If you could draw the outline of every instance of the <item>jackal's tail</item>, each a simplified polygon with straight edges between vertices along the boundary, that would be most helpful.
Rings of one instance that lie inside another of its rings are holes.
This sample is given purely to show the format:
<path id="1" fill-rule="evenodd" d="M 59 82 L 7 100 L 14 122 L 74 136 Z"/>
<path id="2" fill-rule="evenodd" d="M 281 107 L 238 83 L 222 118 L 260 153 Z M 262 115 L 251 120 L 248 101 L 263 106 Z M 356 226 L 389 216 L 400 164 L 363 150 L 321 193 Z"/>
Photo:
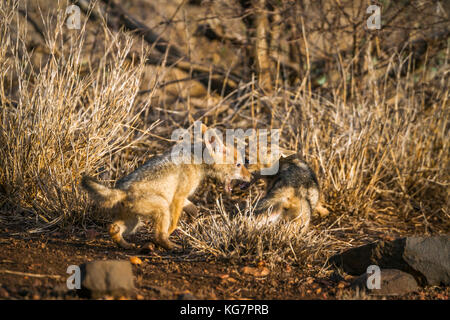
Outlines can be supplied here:
<path id="1" fill-rule="evenodd" d="M 117 189 L 109 188 L 103 185 L 97 181 L 93 178 L 88 176 L 83 176 L 82 179 L 81 184 L 84 189 L 87 190 L 91 198 L 101 206 L 105 208 L 110 208 L 125 198 L 126 194 L 124 191 Z"/>

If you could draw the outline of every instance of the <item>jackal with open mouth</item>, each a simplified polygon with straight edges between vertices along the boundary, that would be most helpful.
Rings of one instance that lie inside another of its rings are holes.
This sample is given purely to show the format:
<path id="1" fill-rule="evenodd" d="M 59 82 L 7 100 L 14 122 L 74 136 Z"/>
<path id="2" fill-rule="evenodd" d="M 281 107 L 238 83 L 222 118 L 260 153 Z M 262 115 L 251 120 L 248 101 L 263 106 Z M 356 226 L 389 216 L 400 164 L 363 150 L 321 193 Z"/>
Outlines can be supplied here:
<path id="1" fill-rule="evenodd" d="M 226 191 L 231 192 L 230 182 L 234 179 L 250 181 L 251 175 L 244 165 L 244 160 L 234 147 L 226 145 L 213 134 L 203 142 L 206 146 L 205 151 L 213 161 L 197 163 L 190 156 L 188 161 L 174 161 L 172 150 L 162 155 L 154 156 L 133 172 L 117 181 L 115 188 L 110 188 L 87 176 L 83 176 L 81 185 L 88 192 L 92 199 L 102 207 L 109 210 L 115 217 L 109 228 L 109 232 L 114 242 L 125 249 L 135 246 L 124 240 L 123 236 L 135 232 L 139 225 L 141 218 L 150 218 L 154 221 L 155 234 L 154 241 L 163 248 L 170 249 L 179 247 L 169 240 L 169 236 L 176 228 L 183 208 L 195 207 L 188 199 L 195 191 L 204 178 L 211 177 L 224 182 Z M 220 161 L 227 152 L 234 156 L 234 160 L 226 163 Z M 202 134 L 209 129 L 202 124 Z"/>

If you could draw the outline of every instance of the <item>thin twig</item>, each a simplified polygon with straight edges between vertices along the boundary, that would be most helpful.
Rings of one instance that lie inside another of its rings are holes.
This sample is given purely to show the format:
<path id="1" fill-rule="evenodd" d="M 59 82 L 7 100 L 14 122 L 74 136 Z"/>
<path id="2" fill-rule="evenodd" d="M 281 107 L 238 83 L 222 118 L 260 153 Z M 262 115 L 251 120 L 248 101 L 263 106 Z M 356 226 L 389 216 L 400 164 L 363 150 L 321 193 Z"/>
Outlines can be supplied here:
<path id="1" fill-rule="evenodd" d="M 8 270 L 2 269 L 4 270 L 0 270 L 0 273 L 16 275 L 23 276 L 39 278 L 46 278 L 59 279 L 62 277 L 59 275 L 54 275 L 38 274 L 34 274 L 30 273 L 22 272 Z"/>

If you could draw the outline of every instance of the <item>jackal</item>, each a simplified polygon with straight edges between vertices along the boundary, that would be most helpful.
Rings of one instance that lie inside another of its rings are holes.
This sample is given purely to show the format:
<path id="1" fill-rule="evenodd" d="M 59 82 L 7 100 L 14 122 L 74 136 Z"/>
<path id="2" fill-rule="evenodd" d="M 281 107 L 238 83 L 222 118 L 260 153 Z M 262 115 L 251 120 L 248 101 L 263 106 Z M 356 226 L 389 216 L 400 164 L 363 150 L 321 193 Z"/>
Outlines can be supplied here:
<path id="1" fill-rule="evenodd" d="M 213 135 L 208 140 L 205 150 L 214 161 L 207 163 L 202 162 L 198 164 L 191 160 L 187 161 L 175 161 L 171 151 L 159 156 L 154 156 L 133 172 L 117 181 L 115 188 L 109 188 L 87 176 L 82 177 L 82 185 L 93 199 L 102 207 L 111 210 L 115 217 L 109 228 L 109 233 L 115 243 L 124 248 L 130 248 L 134 246 L 123 239 L 123 235 L 131 234 L 138 228 L 141 218 L 150 218 L 154 221 L 155 234 L 154 241 L 163 248 L 170 249 L 179 247 L 168 239 L 170 235 L 176 228 L 184 206 L 193 206 L 187 198 L 192 195 L 205 177 L 212 177 L 225 183 L 226 192 L 231 192 L 230 182 L 234 179 L 250 181 L 251 175 L 244 165 L 244 160 L 233 146 L 227 146 Z M 234 161 L 229 163 L 222 163 L 223 155 L 228 152 L 234 156 Z M 206 126 L 202 125 L 202 133 L 207 130 Z"/>
<path id="2" fill-rule="evenodd" d="M 278 172 L 273 175 L 261 175 L 258 170 L 253 173 L 252 183 L 259 179 L 264 179 L 267 184 L 265 196 L 260 201 L 255 209 L 255 215 L 262 217 L 270 222 L 275 222 L 282 219 L 290 221 L 294 221 L 300 224 L 305 231 L 309 226 L 311 215 L 315 210 L 321 215 L 327 215 L 329 211 L 320 204 L 320 190 L 318 181 L 314 172 L 302 158 L 299 154 L 292 154 L 288 156 L 280 158 L 278 164 Z M 253 166 L 253 170 L 260 168 L 260 164 Z M 248 184 L 243 187 L 248 188 Z"/>

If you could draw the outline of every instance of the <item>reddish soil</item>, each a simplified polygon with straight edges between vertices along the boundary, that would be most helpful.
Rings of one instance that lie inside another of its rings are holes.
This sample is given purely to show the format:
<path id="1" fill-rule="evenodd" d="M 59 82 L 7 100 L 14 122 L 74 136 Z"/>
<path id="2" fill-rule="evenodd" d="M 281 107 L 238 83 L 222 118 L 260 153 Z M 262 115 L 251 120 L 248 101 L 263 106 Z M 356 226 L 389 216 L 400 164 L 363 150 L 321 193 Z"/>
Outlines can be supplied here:
<path id="1" fill-rule="evenodd" d="M 136 293 L 130 298 L 137 299 L 176 299 L 182 296 L 189 298 L 193 296 L 199 299 L 332 299 L 349 297 L 348 290 L 344 288 L 350 278 L 343 279 L 335 274 L 327 278 L 313 278 L 296 271 L 295 266 L 285 266 L 276 271 L 272 271 L 266 276 L 258 277 L 242 272 L 243 265 L 235 264 L 225 261 L 194 261 L 182 253 L 170 253 L 157 249 L 145 255 L 138 250 L 124 250 L 115 246 L 104 231 L 99 230 L 81 231 L 68 234 L 57 232 L 33 235 L 22 232 L 15 226 L 15 230 L 7 229 L 0 230 L 0 299 L 79 299 L 74 290 L 67 290 L 66 280 L 69 275 L 66 272 L 68 265 L 77 265 L 91 260 L 122 259 L 129 260 L 130 256 L 137 256 L 142 260 L 142 264 L 133 266 L 136 288 Z M 387 297 L 391 299 L 448 299 L 450 291 L 448 287 L 428 287 L 420 291 L 401 297 Z"/>

